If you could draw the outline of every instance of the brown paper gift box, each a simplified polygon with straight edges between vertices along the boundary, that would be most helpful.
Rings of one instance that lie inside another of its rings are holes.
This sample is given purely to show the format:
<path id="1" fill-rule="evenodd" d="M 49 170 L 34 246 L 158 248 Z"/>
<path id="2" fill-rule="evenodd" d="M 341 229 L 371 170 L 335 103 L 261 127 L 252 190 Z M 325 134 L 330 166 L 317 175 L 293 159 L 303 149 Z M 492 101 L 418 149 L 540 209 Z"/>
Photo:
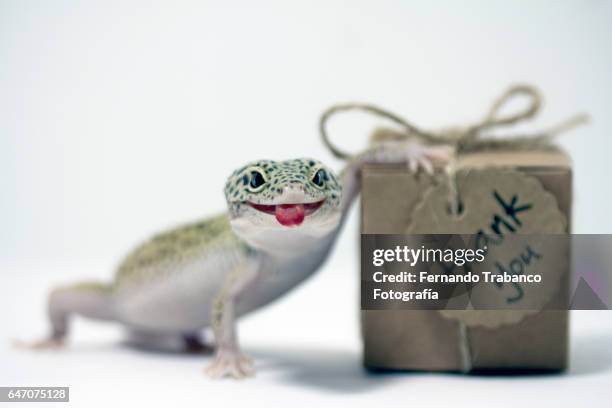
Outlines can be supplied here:
<path id="1" fill-rule="evenodd" d="M 457 321 L 445 318 L 436 310 L 363 310 L 361 314 L 365 366 L 371 369 L 474 372 L 491 370 L 502 371 L 561 371 L 568 367 L 568 324 L 569 312 L 562 310 L 545 310 L 526 317 L 518 323 L 493 329 L 481 327 L 468 327 L 469 353 L 461 349 L 467 346 L 460 338 L 462 332 Z M 410 223 L 410 217 L 422 194 L 435 180 L 426 174 L 412 175 L 405 166 L 371 165 L 362 170 L 361 229 L 362 234 L 403 234 Z M 544 188 L 555 196 L 560 209 L 567 217 L 567 226 L 571 225 L 572 179 L 571 164 L 566 154 L 558 150 L 536 152 L 484 152 L 464 154 L 458 160 L 458 168 L 512 168 L 523 172 L 538 179 Z M 561 295 L 570 282 L 562 282 Z"/>

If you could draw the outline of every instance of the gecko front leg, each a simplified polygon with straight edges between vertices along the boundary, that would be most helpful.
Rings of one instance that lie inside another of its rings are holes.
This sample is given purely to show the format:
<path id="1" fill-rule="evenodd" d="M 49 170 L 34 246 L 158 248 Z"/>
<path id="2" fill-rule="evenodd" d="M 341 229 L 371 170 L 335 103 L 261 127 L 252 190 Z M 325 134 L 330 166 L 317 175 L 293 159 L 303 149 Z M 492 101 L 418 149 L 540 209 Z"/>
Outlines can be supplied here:
<path id="1" fill-rule="evenodd" d="M 416 172 L 421 168 L 430 175 L 434 170 L 434 164 L 445 165 L 453 158 L 454 148 L 449 145 L 441 145 L 431 146 L 408 140 L 380 140 L 363 152 L 350 159 L 345 167 L 341 172 L 342 188 L 342 200 L 341 207 L 344 220 L 360 191 L 360 174 L 363 167 L 368 164 L 406 164 L 411 172 Z"/>
<path id="2" fill-rule="evenodd" d="M 214 360 L 205 371 L 211 378 L 219 378 L 227 376 L 233 377 L 238 379 L 254 375 L 255 371 L 252 359 L 240 351 L 236 329 L 235 305 L 238 298 L 257 276 L 261 265 L 260 259 L 251 258 L 229 274 L 220 292 L 213 302 L 211 321 L 217 345 Z"/>

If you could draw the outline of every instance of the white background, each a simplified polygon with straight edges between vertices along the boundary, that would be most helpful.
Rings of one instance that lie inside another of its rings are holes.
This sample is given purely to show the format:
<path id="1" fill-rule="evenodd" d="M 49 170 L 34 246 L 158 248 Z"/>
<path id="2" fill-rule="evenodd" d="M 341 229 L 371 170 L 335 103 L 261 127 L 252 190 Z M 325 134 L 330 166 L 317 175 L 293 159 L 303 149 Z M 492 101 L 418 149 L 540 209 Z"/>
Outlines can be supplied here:
<path id="1" fill-rule="evenodd" d="M 54 284 L 85 278 L 110 279 L 113 266 L 133 245 L 157 230 L 224 210 L 222 187 L 228 173 L 248 160 L 260 158 L 282 159 L 304 156 L 318 157 L 336 168 L 342 167 L 319 143 L 316 126 L 319 113 L 333 103 L 358 100 L 377 103 L 404 115 L 426 129 L 480 120 L 491 101 L 512 82 L 536 83 L 546 95 L 546 106 L 535 124 L 518 127 L 522 131 L 550 125 L 581 110 L 592 115 L 592 124 L 563 137 L 561 143 L 571 152 L 575 167 L 574 232 L 610 233 L 612 220 L 609 216 L 612 84 L 612 3 L 604 1 L 353 1 L 170 2 L 0 1 L 0 385 L 70 385 L 73 406 L 106 406 L 122 401 L 201 406 L 278 405 L 282 402 L 300 406 L 314 403 L 385 404 L 534 405 L 581 406 L 593 401 L 609 402 L 612 379 L 612 322 L 608 312 L 573 313 L 571 371 L 563 376 L 513 377 L 470 377 L 436 374 L 367 375 L 361 370 L 357 296 L 356 213 L 351 219 L 331 259 L 319 274 L 290 296 L 245 320 L 239 328 L 243 345 L 257 359 L 258 377 L 244 382 L 211 382 L 201 374 L 206 358 L 137 352 L 122 346 L 120 329 L 78 320 L 71 349 L 58 353 L 32 354 L 11 350 L 9 338 L 32 338 L 45 333 L 44 305 L 46 293 Z M 331 128 L 347 147 L 361 147 L 374 123 L 359 116 L 340 120 Z"/>

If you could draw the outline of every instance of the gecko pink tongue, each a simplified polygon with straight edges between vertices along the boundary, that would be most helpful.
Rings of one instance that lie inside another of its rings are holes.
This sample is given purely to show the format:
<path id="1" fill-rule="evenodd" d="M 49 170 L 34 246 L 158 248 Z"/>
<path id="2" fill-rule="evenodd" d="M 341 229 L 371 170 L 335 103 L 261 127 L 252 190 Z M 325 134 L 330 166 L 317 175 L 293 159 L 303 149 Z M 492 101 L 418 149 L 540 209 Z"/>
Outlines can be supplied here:
<path id="1" fill-rule="evenodd" d="M 300 225 L 303 221 L 305 216 L 303 204 L 284 204 L 282 205 L 276 205 L 275 212 L 275 217 L 279 223 L 285 226 L 295 226 Z"/>

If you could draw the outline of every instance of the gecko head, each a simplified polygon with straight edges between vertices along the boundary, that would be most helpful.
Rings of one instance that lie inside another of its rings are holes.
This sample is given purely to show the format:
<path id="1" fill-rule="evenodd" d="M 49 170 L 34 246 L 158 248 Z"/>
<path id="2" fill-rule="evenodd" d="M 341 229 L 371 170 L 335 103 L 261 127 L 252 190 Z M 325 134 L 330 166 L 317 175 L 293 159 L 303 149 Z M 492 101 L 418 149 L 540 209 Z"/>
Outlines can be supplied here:
<path id="1" fill-rule="evenodd" d="M 257 237 L 264 239 L 271 234 L 276 236 L 280 239 L 289 238 L 294 235 L 307 235 L 313 237 L 320 237 L 336 229 L 340 221 L 341 185 L 333 172 L 319 161 L 312 159 L 295 159 L 284 161 L 261 160 L 249 163 L 232 173 L 225 186 L 225 194 L 228 205 L 232 228 L 237 234 L 249 242 L 257 241 Z"/>

